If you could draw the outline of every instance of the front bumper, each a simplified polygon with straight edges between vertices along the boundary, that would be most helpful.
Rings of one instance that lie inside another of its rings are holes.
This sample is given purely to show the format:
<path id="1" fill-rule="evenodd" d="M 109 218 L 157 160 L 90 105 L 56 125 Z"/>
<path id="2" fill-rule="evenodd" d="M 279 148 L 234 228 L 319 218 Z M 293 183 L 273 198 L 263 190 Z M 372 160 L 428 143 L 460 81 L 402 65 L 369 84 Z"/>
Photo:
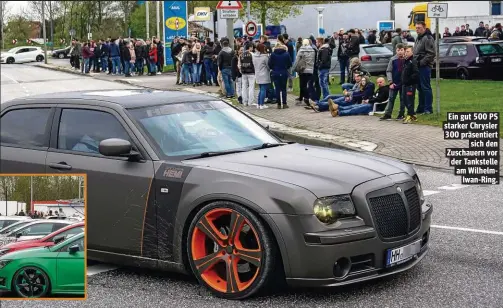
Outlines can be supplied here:
<path id="1" fill-rule="evenodd" d="M 360 213 L 363 218 L 359 225 L 308 232 L 305 231 L 314 225 L 315 216 L 271 215 L 280 229 L 285 248 L 283 258 L 286 276 L 288 284 L 293 287 L 328 287 L 345 285 L 378 278 L 398 273 L 414 267 L 426 254 L 428 250 L 431 220 L 433 209 L 432 204 L 423 204 L 421 210 L 420 226 L 405 237 L 396 238 L 392 240 L 382 238 L 369 213 Z M 400 264 L 388 268 L 385 264 L 387 250 L 402 247 L 420 240 L 420 251 L 410 259 Z M 366 195 L 368 191 L 374 190 L 377 186 L 370 184 L 364 185 L 361 196 Z M 342 264 L 344 268 L 342 275 L 340 270 Z"/>

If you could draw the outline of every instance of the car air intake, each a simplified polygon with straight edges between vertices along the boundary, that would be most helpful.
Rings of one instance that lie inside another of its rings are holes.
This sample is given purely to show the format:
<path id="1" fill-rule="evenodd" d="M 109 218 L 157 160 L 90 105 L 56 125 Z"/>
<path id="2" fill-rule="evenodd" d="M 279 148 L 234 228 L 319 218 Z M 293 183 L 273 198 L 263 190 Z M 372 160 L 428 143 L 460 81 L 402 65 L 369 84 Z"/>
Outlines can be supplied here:
<path id="1" fill-rule="evenodd" d="M 419 197 L 416 188 L 412 187 L 404 192 L 406 203 L 399 193 L 370 198 L 370 208 L 375 221 L 377 230 L 382 238 L 389 239 L 406 236 L 411 233 L 415 232 L 420 226 L 421 222 L 421 207 Z"/>
<path id="2" fill-rule="evenodd" d="M 417 192 L 417 188 L 413 187 L 405 191 L 405 196 L 408 204 L 409 210 L 409 227 L 408 232 L 410 233 L 416 231 L 420 227 L 421 223 L 421 206 L 418 193 Z"/>

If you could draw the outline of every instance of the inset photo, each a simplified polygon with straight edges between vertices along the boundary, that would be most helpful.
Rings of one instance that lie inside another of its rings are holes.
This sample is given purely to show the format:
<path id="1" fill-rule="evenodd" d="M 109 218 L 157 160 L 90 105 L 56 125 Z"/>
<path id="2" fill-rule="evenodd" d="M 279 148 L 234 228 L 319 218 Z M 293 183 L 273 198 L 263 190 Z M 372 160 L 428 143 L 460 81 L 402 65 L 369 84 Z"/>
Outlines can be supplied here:
<path id="1" fill-rule="evenodd" d="M 87 179 L 86 175 L 20 175 L 0 174 L 0 299 L 48 299 L 81 300 L 86 299 L 87 280 L 86 271 L 86 195 Z"/>

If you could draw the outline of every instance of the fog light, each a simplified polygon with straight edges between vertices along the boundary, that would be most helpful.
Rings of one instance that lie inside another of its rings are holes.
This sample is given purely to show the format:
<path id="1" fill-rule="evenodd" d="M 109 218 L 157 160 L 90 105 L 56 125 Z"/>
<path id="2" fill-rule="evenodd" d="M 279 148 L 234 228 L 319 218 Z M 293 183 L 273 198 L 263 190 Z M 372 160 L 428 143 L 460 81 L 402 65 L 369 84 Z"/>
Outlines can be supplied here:
<path id="1" fill-rule="evenodd" d="M 339 279 L 341 279 L 345 278 L 348 274 L 351 268 L 351 260 L 345 257 L 342 257 L 337 260 L 334 265 L 333 272 L 334 276 Z"/>

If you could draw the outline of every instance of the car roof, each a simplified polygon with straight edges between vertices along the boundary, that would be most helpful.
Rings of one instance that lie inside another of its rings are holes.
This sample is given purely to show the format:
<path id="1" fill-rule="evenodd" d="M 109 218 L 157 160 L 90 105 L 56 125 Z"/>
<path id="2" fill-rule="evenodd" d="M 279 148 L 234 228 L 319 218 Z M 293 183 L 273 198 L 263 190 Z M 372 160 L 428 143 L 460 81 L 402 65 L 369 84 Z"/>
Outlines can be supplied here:
<path id="1" fill-rule="evenodd" d="M 106 102 L 119 105 L 127 109 L 151 106 L 189 102 L 218 100 L 212 96 L 180 91 L 164 91 L 145 89 L 124 89 L 122 90 L 91 90 L 53 93 L 37 95 L 15 99 L 8 102 L 3 103 L 1 107 L 7 107 L 13 105 L 37 103 L 38 102 L 47 103 L 47 100 L 64 100 L 64 104 L 85 104 L 89 105 L 90 101 L 97 101 Z"/>
<path id="2" fill-rule="evenodd" d="M 41 219 L 40 220 L 36 220 L 26 225 L 25 226 L 37 224 L 54 223 L 59 223 L 70 224 L 74 223 L 74 222 L 66 220 L 48 219 L 50 220 Z"/>
<path id="3" fill-rule="evenodd" d="M 31 221 L 31 217 L 27 216 L 0 216 L 0 220 L 26 220 L 30 219 Z"/>

